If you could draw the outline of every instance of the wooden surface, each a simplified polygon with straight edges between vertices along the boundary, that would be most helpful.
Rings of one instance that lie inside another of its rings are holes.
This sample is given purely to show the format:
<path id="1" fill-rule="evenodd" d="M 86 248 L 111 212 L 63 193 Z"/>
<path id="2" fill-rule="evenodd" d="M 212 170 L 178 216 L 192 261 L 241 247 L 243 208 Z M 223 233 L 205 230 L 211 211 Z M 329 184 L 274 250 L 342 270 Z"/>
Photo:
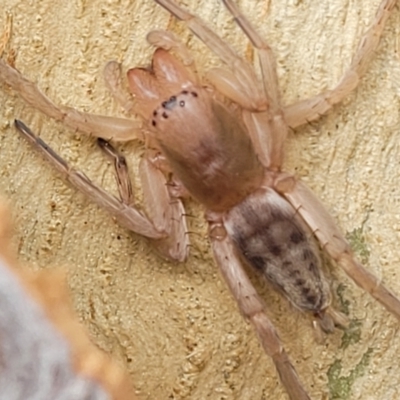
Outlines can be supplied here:
<path id="1" fill-rule="evenodd" d="M 102 186 L 115 192 L 113 169 L 90 138 L 80 136 L 29 108 L 12 91 L 0 85 L 0 193 L 10 200 L 16 230 L 15 243 L 20 259 L 34 269 L 65 266 L 76 309 L 98 346 L 114 355 L 131 374 L 140 399 L 238 399 L 242 400 L 283 399 L 285 395 L 270 361 L 263 353 L 251 328 L 243 321 L 217 272 L 207 240 L 202 208 L 192 202 L 188 202 L 192 248 L 188 262 L 180 265 L 162 261 L 142 239 L 117 226 L 109 216 L 71 188 L 19 137 L 11 122 L 19 117 L 69 161 Z M 399 38 L 400 14 L 397 8 L 385 30 L 380 48 L 358 90 L 326 117 L 291 134 L 287 144 L 286 169 L 301 176 L 325 203 L 345 233 L 352 233 L 368 266 L 400 296 L 400 255 L 398 244 L 400 232 L 399 105 L 400 83 Z M 117 59 L 127 68 L 150 63 L 152 50 L 144 38 L 147 32 L 155 28 L 172 29 L 192 49 L 200 74 L 220 61 L 154 2 L 142 0 L 113 2 L 75 0 L 64 3 L 42 0 L 34 7 L 23 0 L 3 0 L 3 10 L 12 13 L 14 21 L 10 46 L 16 53 L 15 66 L 38 85 L 52 100 L 89 112 L 124 116 L 107 91 L 102 80 L 102 68 L 108 60 Z M 262 282 L 258 284 L 285 346 L 312 398 L 364 399 L 396 399 L 400 397 L 400 380 L 398 356 L 400 350 L 399 323 L 369 296 L 357 288 L 335 267 L 333 289 L 342 293 L 338 302 L 347 305 L 354 328 L 346 337 L 340 329 L 318 344 L 309 320 L 294 310 Z M 348 65 L 359 39 L 371 20 L 379 4 L 378 0 L 264 1 L 243 0 L 238 3 L 273 47 L 278 61 L 278 71 L 285 104 L 308 97 L 334 85 Z M 252 56 L 250 48 L 218 0 L 199 2 L 194 0 L 185 2 L 248 58 Z M 135 143 L 123 146 L 134 172 L 143 148 Z M 5 23 L 5 12 L 0 15 L 0 32 Z"/>

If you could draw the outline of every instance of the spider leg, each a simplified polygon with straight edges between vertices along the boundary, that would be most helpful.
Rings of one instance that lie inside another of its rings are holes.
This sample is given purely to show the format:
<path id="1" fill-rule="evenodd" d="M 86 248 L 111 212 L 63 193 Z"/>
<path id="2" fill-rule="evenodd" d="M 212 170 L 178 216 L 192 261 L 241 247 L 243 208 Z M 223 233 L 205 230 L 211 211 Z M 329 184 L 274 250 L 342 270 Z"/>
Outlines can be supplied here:
<path id="1" fill-rule="evenodd" d="M 396 3 L 396 0 L 383 0 L 380 5 L 373 21 L 371 25 L 359 42 L 358 47 L 349 67 L 338 84 L 331 90 L 325 91 L 311 98 L 284 107 L 284 113 L 287 124 L 293 129 L 301 125 L 317 119 L 322 115 L 329 111 L 334 105 L 340 102 L 351 92 L 356 88 L 366 68 L 378 46 L 386 22 L 390 15 Z"/>
<path id="2" fill-rule="evenodd" d="M 194 61 L 188 48 L 178 39 L 171 32 L 163 30 L 153 30 L 148 33 L 146 37 L 147 41 L 154 46 L 158 48 L 162 48 L 168 51 L 175 50 L 179 55 L 182 59 L 184 65 L 189 66 L 194 64 Z"/>
<path id="3" fill-rule="evenodd" d="M 117 173 L 122 200 L 118 199 L 93 183 L 85 174 L 72 168 L 41 139 L 34 134 L 27 126 L 16 119 L 15 124 L 17 128 L 29 141 L 65 178 L 69 182 L 98 205 L 110 212 L 121 225 L 128 229 L 149 239 L 165 258 L 182 261 L 186 258 L 188 245 L 183 206 L 179 199 L 170 199 L 165 183 L 165 179 L 160 171 L 150 171 L 141 172 L 141 177 L 144 182 L 144 199 L 152 199 L 151 208 L 156 209 L 151 216 L 157 215 L 158 219 L 154 221 L 129 203 L 134 199 L 130 187 L 128 172 L 123 158 L 109 145 L 102 148 L 116 160 L 114 164 L 118 164 Z M 156 206 L 156 200 L 150 195 L 156 195 L 159 202 Z"/>
<path id="4" fill-rule="evenodd" d="M 121 200 L 125 204 L 129 205 L 133 203 L 133 193 L 131 181 L 129 175 L 127 163 L 125 157 L 118 153 L 112 145 L 108 142 L 102 138 L 98 138 L 98 142 L 99 146 L 103 151 L 114 163 L 114 168 L 115 168 L 117 184 Z"/>
<path id="5" fill-rule="evenodd" d="M 123 141 L 141 138 L 141 124 L 133 120 L 84 113 L 69 107 L 62 106 L 58 106 L 40 91 L 37 85 L 27 79 L 18 71 L 0 59 L 0 80 L 10 86 L 31 106 L 53 119 L 61 121 L 71 128 L 88 134 L 106 139 L 111 139 Z"/>
<path id="6" fill-rule="evenodd" d="M 119 105 L 121 105 L 124 110 L 129 113 L 133 113 L 134 102 L 132 98 L 126 88 L 127 85 L 123 85 L 122 73 L 121 64 L 116 61 L 109 61 L 104 68 L 103 75 L 105 83 L 110 92 Z"/>
<path id="7" fill-rule="evenodd" d="M 310 399 L 299 379 L 296 371 L 280 341 L 279 337 L 272 323 L 265 312 L 265 306 L 249 279 L 243 267 L 232 242 L 224 230 L 222 223 L 217 221 L 210 221 L 210 238 L 212 245 L 214 254 L 222 275 L 239 307 L 242 314 L 251 322 L 257 333 L 264 350 L 272 359 L 278 372 L 280 378 L 291 400 L 305 400 Z"/>
<path id="8" fill-rule="evenodd" d="M 265 95 L 268 105 L 268 110 L 263 112 L 258 112 L 244 111 L 243 117 L 258 155 L 265 166 L 272 170 L 279 169 L 282 163 L 283 155 L 283 147 L 288 131 L 286 122 L 284 120 L 280 102 L 280 94 L 276 69 L 276 62 L 271 48 L 266 42 L 258 33 L 232 0 L 223 0 L 223 2 L 234 18 L 236 22 L 248 38 L 257 51 L 261 69 Z"/>
<path id="9" fill-rule="evenodd" d="M 276 69 L 276 62 L 271 48 L 258 33 L 244 15 L 239 10 L 235 3 L 231 0 L 223 0 L 223 2 L 229 11 L 233 16 L 236 22 L 248 38 L 258 53 L 261 69 L 265 93 L 269 106 L 270 112 L 275 113 L 280 111 L 280 94 Z"/>
<path id="10" fill-rule="evenodd" d="M 175 194 L 170 188 L 166 181 L 165 176 L 157 165 L 157 158 L 155 161 L 151 156 L 151 152 L 147 151 L 145 155 L 141 160 L 139 167 L 140 177 L 143 191 L 144 203 L 146 206 L 147 214 L 157 230 L 161 232 L 168 232 L 165 238 L 157 239 L 152 241 L 154 247 L 162 254 L 173 260 L 184 261 L 188 255 L 189 243 L 187 232 L 187 227 L 184 208 L 179 193 Z M 125 158 L 109 143 L 99 138 L 99 143 L 104 152 L 113 160 L 116 173 L 118 189 L 121 197 L 121 201 L 129 206 L 133 203 L 133 198 L 132 187 Z"/>
<path id="11" fill-rule="evenodd" d="M 293 177 L 283 174 L 277 180 L 275 185 L 277 191 L 281 193 L 292 205 L 302 217 L 311 229 L 322 247 L 337 263 L 355 283 L 366 291 L 386 308 L 390 312 L 400 320 L 400 300 L 387 288 L 383 285 L 377 277 L 370 272 L 360 263 L 356 260 L 348 243 L 323 205 L 306 185 Z"/>
<path id="12" fill-rule="evenodd" d="M 157 167 L 157 163 L 149 154 L 145 154 L 140 163 L 139 170 L 142 186 L 144 201 L 147 213 L 157 229 L 168 232 L 168 236 L 160 240 L 152 240 L 153 246 L 162 254 L 166 255 L 171 259 L 183 262 L 187 258 L 189 247 L 189 238 L 184 206 L 180 197 L 180 193 L 175 193 L 170 186 L 161 170 Z"/>

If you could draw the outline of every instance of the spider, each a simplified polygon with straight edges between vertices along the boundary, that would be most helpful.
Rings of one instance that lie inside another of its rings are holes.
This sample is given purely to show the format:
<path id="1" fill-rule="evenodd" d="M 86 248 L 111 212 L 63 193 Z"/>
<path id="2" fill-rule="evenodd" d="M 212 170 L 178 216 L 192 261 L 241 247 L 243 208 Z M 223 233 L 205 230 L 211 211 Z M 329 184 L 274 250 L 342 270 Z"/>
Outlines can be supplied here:
<path id="1" fill-rule="evenodd" d="M 242 264 L 247 263 L 259 270 L 298 308 L 310 312 L 323 331 L 332 331 L 334 323 L 345 325 L 346 321 L 330 305 L 331 297 L 327 283 L 318 266 L 320 262 L 313 235 L 320 245 L 358 284 L 369 292 L 396 316 L 400 315 L 399 301 L 354 259 L 348 245 L 323 207 L 306 186 L 292 176 L 281 171 L 283 144 L 289 127 L 295 127 L 317 118 L 355 88 L 371 51 L 378 44 L 371 39 L 379 35 L 395 1 L 384 1 L 379 9 L 373 28 L 366 33 L 348 72 L 334 90 L 285 108 L 281 106 L 272 51 L 230 1 L 224 2 L 258 50 L 263 74 L 263 90 L 250 66 L 232 52 L 228 46 L 199 20 L 169 1 L 159 1 L 178 18 L 189 21 L 188 26 L 233 70 L 213 70 L 209 77 L 217 91 L 237 106 L 226 105 L 213 97 L 216 92 L 202 86 L 197 79 L 179 60 L 163 49 L 172 44 L 178 51 L 186 52 L 168 33 L 157 33 L 149 39 L 160 46 L 153 58 L 152 72 L 136 68 L 128 72 L 129 85 L 137 100 L 136 111 L 147 121 L 146 140 L 149 150 L 142 163 L 142 170 L 145 198 L 153 215 L 145 215 L 132 206 L 132 196 L 124 161 L 108 142 L 101 141 L 104 150 L 115 160 L 121 200 L 114 198 L 95 186 L 78 172 L 71 172 L 66 164 L 25 126 L 18 121 L 17 126 L 65 173 L 70 181 L 111 211 L 124 226 L 150 239 L 159 252 L 168 258 L 182 261 L 187 257 L 188 242 L 181 198 L 189 194 L 207 207 L 206 217 L 210 226 L 210 237 L 218 265 L 242 312 L 254 325 L 265 351 L 272 356 L 282 381 L 291 397 L 296 399 L 309 398 L 285 352 L 258 296 L 243 269 Z M 140 137 L 143 131 L 136 122 L 85 115 L 72 110 L 55 106 L 19 73 L 2 63 L 0 67 L 0 78 L 17 89 L 24 99 L 48 115 L 61 120 L 73 128 L 108 139 L 125 140 Z M 118 64 L 109 63 L 106 70 L 107 81 L 116 98 L 129 110 L 131 105 L 120 88 Z M 179 130 L 186 129 L 193 135 L 189 143 Z M 224 136 L 213 136 L 214 132 L 220 132 L 219 124 L 224 125 Z M 200 122 L 206 125 L 196 136 Z M 242 118 L 237 117 L 237 107 L 242 109 Z M 294 266 L 300 259 L 304 268 Z"/>

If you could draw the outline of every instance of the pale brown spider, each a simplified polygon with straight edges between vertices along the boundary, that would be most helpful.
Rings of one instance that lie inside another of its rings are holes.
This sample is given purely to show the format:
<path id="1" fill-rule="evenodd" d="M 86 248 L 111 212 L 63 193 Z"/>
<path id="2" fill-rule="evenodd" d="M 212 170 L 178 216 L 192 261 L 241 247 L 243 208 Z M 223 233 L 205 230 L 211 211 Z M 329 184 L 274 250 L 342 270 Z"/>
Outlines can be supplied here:
<path id="1" fill-rule="evenodd" d="M 272 358 L 291 399 L 309 398 L 284 350 L 259 298 L 243 269 L 242 262 L 246 262 L 260 270 L 299 309 L 310 312 L 324 331 L 332 331 L 334 323 L 345 324 L 344 318 L 330 307 L 331 297 L 327 283 L 319 268 L 319 256 L 310 231 L 314 234 L 320 245 L 345 271 L 357 284 L 366 290 L 396 316 L 400 318 L 400 302 L 380 282 L 354 259 L 347 243 L 324 208 L 304 184 L 280 170 L 283 144 L 289 127 L 293 128 L 319 117 L 355 88 L 372 52 L 376 47 L 385 22 L 396 1 L 382 1 L 372 27 L 364 36 L 348 71 L 336 87 L 311 99 L 283 108 L 280 104 L 274 60 L 270 49 L 229 0 L 224 2 L 258 51 L 263 75 L 262 89 L 251 67 L 233 53 L 229 47 L 199 20 L 169 1 L 158 1 L 178 18 L 187 21 L 188 25 L 232 70 L 213 70 L 209 77 L 218 92 L 242 109 L 242 117 L 236 117 L 237 107 L 224 105 L 216 99 L 213 91 L 200 85 L 192 74 L 178 60 L 163 49 L 171 45 L 185 54 L 185 50 L 167 33 L 156 32 L 148 38 L 160 47 L 154 55 L 152 70 L 134 69 L 128 72 L 130 87 L 138 103 L 134 109 L 148 122 L 145 131 L 135 122 L 89 115 L 54 105 L 30 82 L 4 62 L 0 63 L 0 79 L 15 88 L 26 101 L 51 117 L 61 120 L 75 129 L 107 139 L 127 140 L 139 137 L 144 131 L 149 149 L 148 157 L 143 158 L 141 171 L 146 201 L 152 214 L 147 216 L 132 206 L 132 196 L 124 162 L 106 141 L 101 145 L 116 161 L 121 200 L 116 199 L 94 185 L 82 174 L 72 170 L 22 123 L 16 124 L 68 178 L 74 185 L 112 212 L 124 226 L 150 239 L 159 252 L 169 259 L 184 260 L 187 255 L 188 243 L 183 207 L 180 199 L 187 192 L 206 206 L 211 240 L 218 265 L 243 314 L 254 325 L 264 349 Z M 113 93 L 126 109 L 133 108 L 119 85 L 119 66 L 115 63 L 109 63 L 106 70 L 107 81 Z M 173 174 L 166 185 L 165 176 Z"/>

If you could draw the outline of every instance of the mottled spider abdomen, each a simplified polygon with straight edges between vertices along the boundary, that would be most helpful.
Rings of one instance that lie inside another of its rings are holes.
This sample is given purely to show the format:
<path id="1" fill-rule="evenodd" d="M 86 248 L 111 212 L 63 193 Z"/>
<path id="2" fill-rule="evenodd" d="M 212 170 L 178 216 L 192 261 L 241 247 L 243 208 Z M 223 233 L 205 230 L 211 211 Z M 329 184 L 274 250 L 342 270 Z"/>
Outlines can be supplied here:
<path id="1" fill-rule="evenodd" d="M 262 189 L 245 199 L 242 203 L 231 209 L 224 221 L 226 229 L 234 241 L 239 251 L 246 261 L 258 270 L 300 310 L 310 312 L 321 319 L 321 325 L 324 330 L 330 330 L 334 327 L 324 326 L 325 310 L 330 306 L 331 298 L 329 286 L 320 268 L 321 264 L 317 248 L 311 233 L 306 227 L 292 206 L 272 189 Z"/>

